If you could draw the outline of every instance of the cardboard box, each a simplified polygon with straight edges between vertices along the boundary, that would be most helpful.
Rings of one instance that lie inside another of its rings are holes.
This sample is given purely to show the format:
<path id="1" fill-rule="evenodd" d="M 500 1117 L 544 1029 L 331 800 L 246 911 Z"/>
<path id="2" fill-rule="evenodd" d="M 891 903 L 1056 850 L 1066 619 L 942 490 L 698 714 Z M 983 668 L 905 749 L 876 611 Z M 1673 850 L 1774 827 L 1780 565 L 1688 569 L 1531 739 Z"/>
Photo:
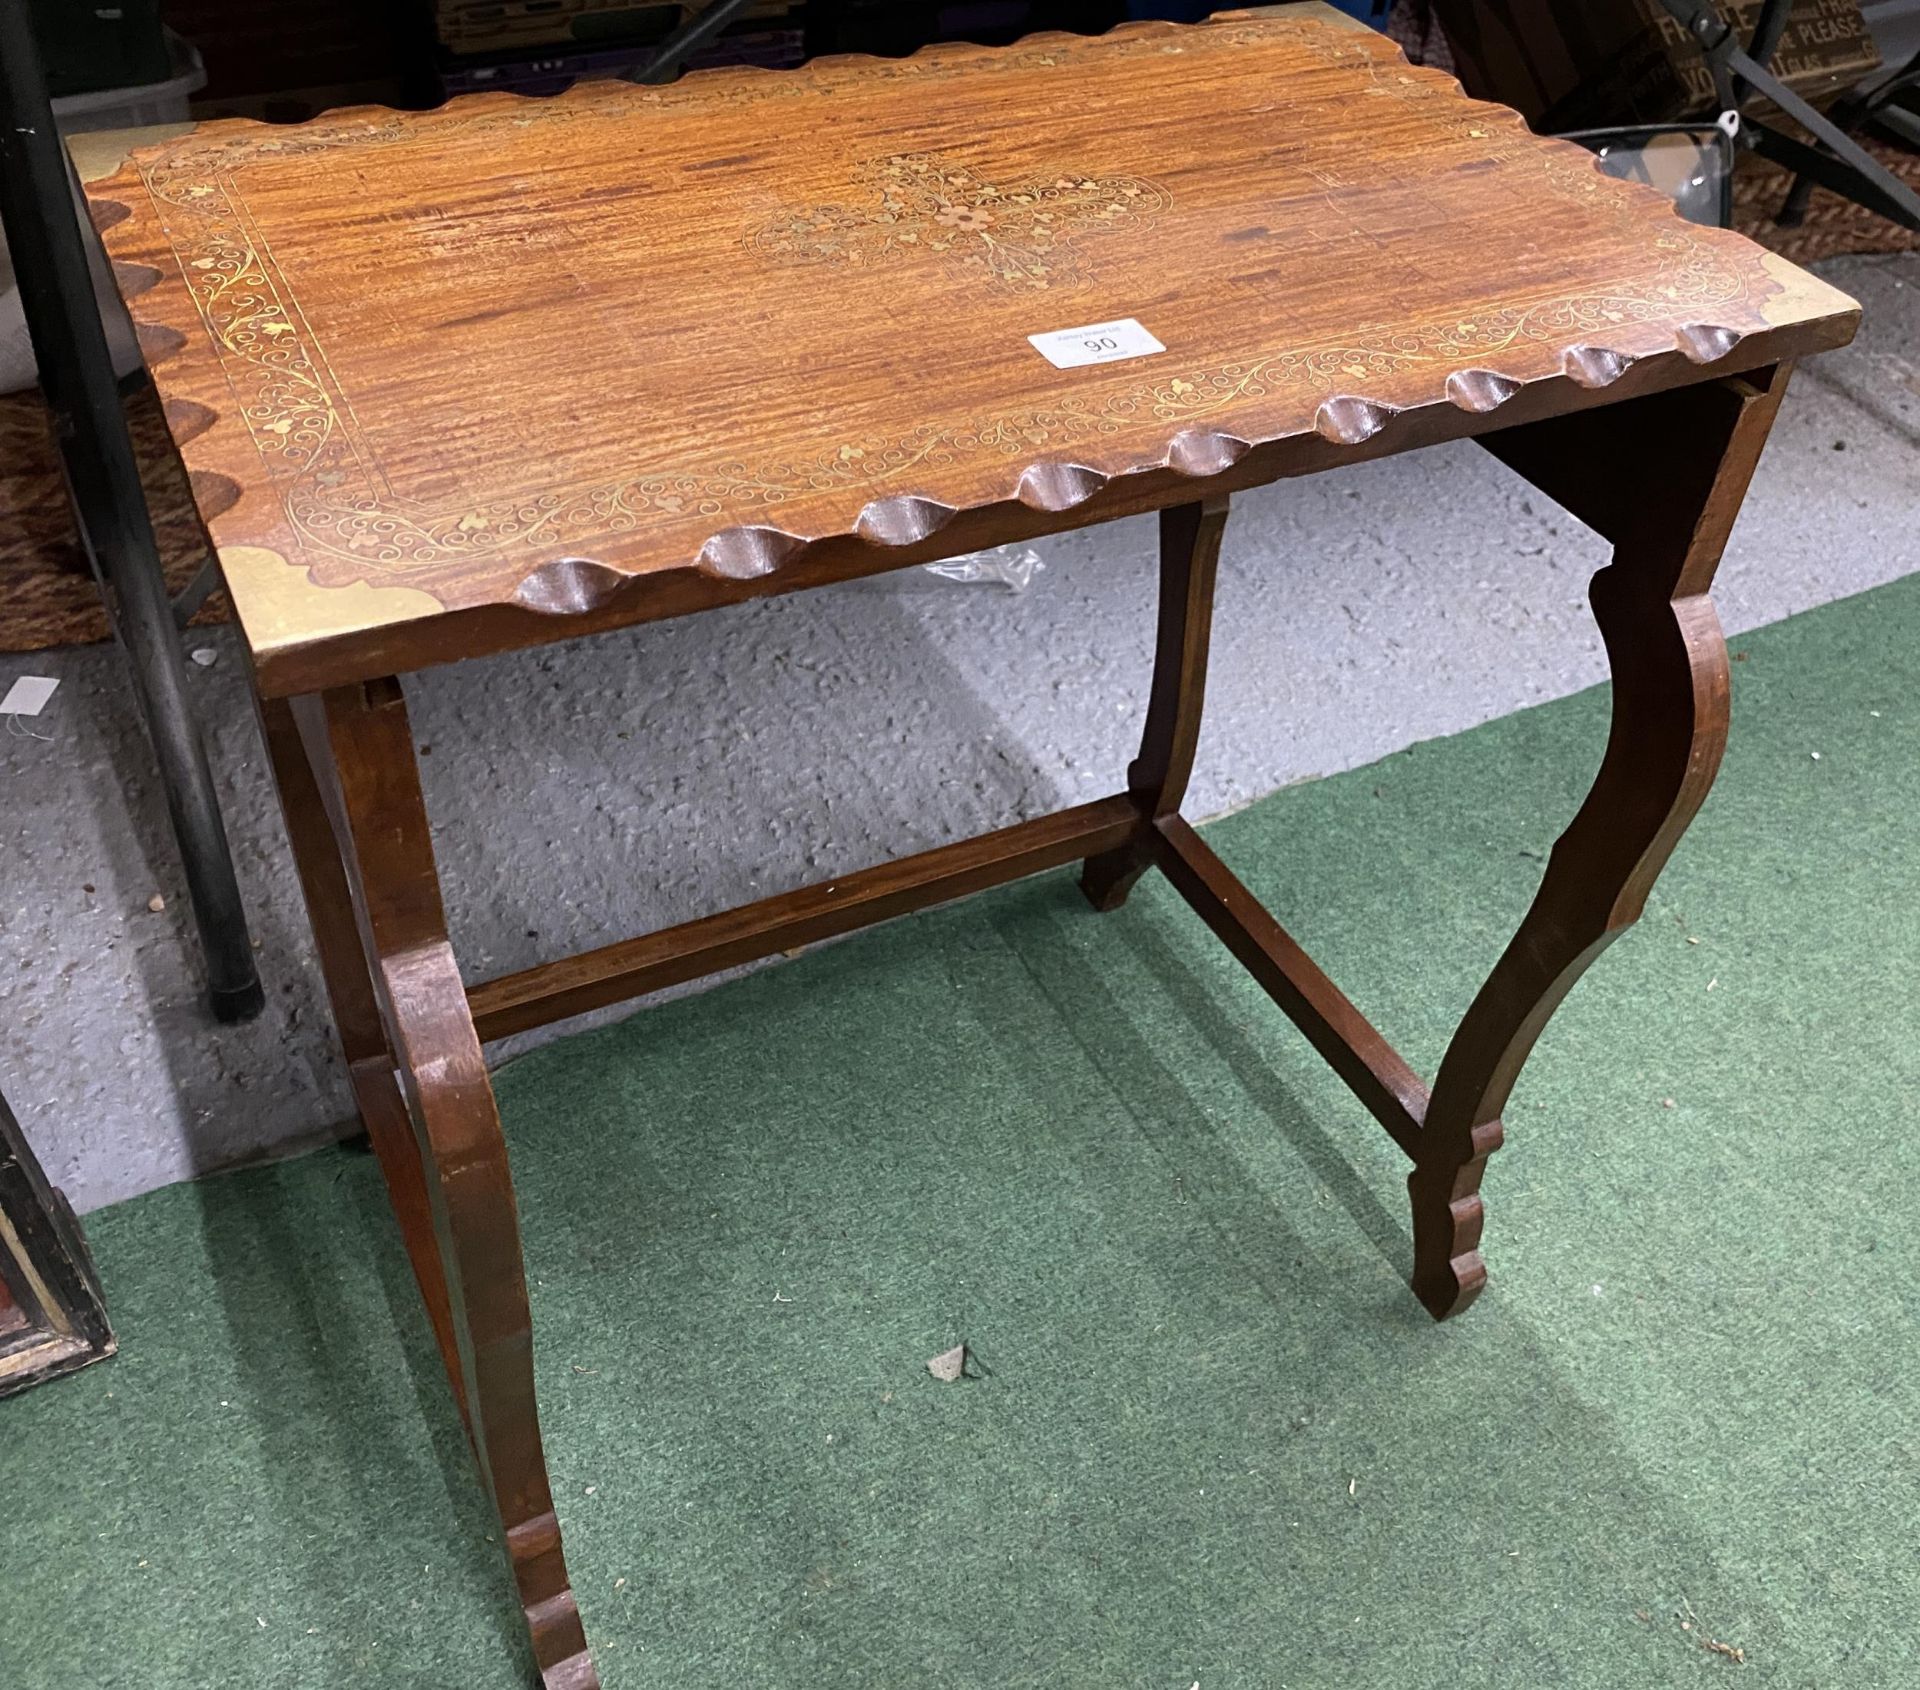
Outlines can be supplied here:
<path id="1" fill-rule="evenodd" d="M 1877 68 L 1882 62 L 1857 0 L 1797 0 L 1769 69 L 1790 89 L 1816 104 L 1823 104 Z M 1709 108 L 1715 100 L 1707 65 L 1685 30 L 1654 0 L 1639 0 L 1641 8 L 1654 16 L 1668 54 L 1685 81 L 1690 100 L 1677 115 Z M 1721 9 L 1743 42 L 1750 41 L 1761 8 L 1758 0 L 1744 0 Z"/>

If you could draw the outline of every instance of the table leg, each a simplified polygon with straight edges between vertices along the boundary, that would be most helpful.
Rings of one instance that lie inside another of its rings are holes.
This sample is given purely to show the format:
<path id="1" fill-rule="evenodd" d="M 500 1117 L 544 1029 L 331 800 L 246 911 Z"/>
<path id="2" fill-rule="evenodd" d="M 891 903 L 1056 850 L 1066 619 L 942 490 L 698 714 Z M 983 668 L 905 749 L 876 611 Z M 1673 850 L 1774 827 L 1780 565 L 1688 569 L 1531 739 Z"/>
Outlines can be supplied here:
<path id="1" fill-rule="evenodd" d="M 1147 823 L 1178 812 L 1190 776 L 1201 723 L 1218 558 L 1229 509 L 1228 495 L 1218 494 L 1192 504 L 1166 508 L 1160 514 L 1160 572 L 1155 664 L 1141 748 L 1128 770 L 1128 791 Z M 1082 890 L 1098 910 L 1118 909 L 1155 856 L 1151 838 L 1144 828 L 1141 838 L 1086 860 L 1081 877 Z"/>
<path id="2" fill-rule="evenodd" d="M 450 945 L 404 701 L 397 682 L 389 680 L 262 708 L 328 986 L 355 1087 L 483 1476 L 497 1508 L 545 1690 L 593 1690 L 598 1684 L 566 1570 L 537 1418 L 529 1309 L 516 1208 L 500 1120 Z"/>
<path id="3" fill-rule="evenodd" d="M 290 707 L 284 699 L 257 701 L 325 983 L 357 1106 L 381 1167 L 417 1281 L 463 1418 L 468 1411 L 444 1274 L 442 1270 L 422 1164 L 353 913 L 353 899 L 319 790 Z"/>
<path id="4" fill-rule="evenodd" d="M 1484 444 L 1615 545 L 1612 561 L 1594 577 L 1589 595 L 1614 671 L 1613 721 L 1606 751 L 1588 797 L 1551 854 L 1536 900 L 1463 1019 L 1443 1060 L 1413 1153 L 1414 1290 L 1436 1319 L 1458 1313 L 1476 1298 L 1487 1276 L 1478 1249 L 1485 1217 L 1479 1189 L 1487 1157 L 1503 1142 L 1502 1112 L 1527 1056 L 1556 1008 L 1601 949 L 1639 917 L 1653 883 L 1708 791 L 1726 741 L 1729 694 L 1728 654 L 1707 590 L 1786 385 L 1785 367 L 1752 377 L 1677 390 L 1488 437 Z"/>

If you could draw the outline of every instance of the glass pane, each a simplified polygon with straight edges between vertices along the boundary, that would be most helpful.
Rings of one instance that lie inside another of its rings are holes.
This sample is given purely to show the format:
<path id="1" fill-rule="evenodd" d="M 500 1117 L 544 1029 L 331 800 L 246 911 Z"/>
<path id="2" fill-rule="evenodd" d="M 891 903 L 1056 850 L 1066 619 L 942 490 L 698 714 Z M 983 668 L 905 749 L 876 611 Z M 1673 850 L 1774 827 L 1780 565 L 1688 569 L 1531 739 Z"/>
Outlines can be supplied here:
<path id="1" fill-rule="evenodd" d="M 1628 130 L 1613 132 L 1595 132 L 1571 137 L 1594 151 L 1608 175 L 1652 185 L 1674 201 L 1683 218 L 1715 227 L 1724 223 L 1729 189 L 1729 148 L 1722 132 L 1713 127 L 1697 129 Z"/>

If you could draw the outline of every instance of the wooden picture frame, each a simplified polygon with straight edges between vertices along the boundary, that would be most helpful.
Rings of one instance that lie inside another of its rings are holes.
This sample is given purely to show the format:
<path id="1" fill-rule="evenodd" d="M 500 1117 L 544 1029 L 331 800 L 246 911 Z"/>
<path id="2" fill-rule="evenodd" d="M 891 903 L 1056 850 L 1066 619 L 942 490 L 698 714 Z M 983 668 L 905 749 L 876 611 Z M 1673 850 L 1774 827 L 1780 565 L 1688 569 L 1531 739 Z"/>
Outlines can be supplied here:
<path id="1" fill-rule="evenodd" d="M 98 1280 L 82 1231 L 63 1193 L 49 1184 L 4 1097 L 0 1097 L 0 1399 L 113 1355 L 116 1346 Z"/>

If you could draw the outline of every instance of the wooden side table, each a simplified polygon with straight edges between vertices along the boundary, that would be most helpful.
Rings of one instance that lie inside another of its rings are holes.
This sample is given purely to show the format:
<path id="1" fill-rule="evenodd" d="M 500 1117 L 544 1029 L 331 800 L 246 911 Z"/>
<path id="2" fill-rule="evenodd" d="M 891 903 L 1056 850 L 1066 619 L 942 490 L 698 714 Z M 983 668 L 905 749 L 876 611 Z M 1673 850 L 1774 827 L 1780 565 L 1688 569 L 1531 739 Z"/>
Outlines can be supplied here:
<path id="1" fill-rule="evenodd" d="M 1632 919 L 1714 775 L 1727 727 L 1727 658 L 1707 589 L 1795 357 L 1845 343 L 1858 317 L 1850 299 L 1733 235 L 1686 226 L 1656 194 L 1621 183 L 1319 6 L 883 60 L 823 60 L 797 73 L 711 72 L 666 89 L 587 85 L 548 103 L 484 96 L 424 114 L 353 110 L 290 129 L 221 122 L 141 154 L 93 196 L 117 260 L 246 633 L 268 738 L 354 1084 L 475 1451 L 500 1513 L 543 1681 L 554 1690 L 596 1682 L 562 1554 L 536 1417 L 527 1298 L 505 1145 L 482 1053 L 488 1040 L 1077 859 L 1093 905 L 1110 910 L 1156 865 L 1343 1077 L 1410 1159 L 1414 1290 L 1436 1318 L 1458 1313 L 1483 1287 L 1481 1178 L 1511 1085 L 1552 1011 L 1595 954 Z M 1162 512 L 1158 654 L 1143 743 L 1121 793 L 1058 814 L 468 988 L 451 953 L 399 673 L 812 586 L 1149 510 Z M 1429 1088 L 1252 897 L 1179 814 L 1200 718 L 1215 564 L 1234 490 L 1472 435 L 1615 544 L 1591 591 L 1615 671 L 1615 726 L 1593 790 L 1554 851 L 1532 909 L 1470 1008 Z"/>

